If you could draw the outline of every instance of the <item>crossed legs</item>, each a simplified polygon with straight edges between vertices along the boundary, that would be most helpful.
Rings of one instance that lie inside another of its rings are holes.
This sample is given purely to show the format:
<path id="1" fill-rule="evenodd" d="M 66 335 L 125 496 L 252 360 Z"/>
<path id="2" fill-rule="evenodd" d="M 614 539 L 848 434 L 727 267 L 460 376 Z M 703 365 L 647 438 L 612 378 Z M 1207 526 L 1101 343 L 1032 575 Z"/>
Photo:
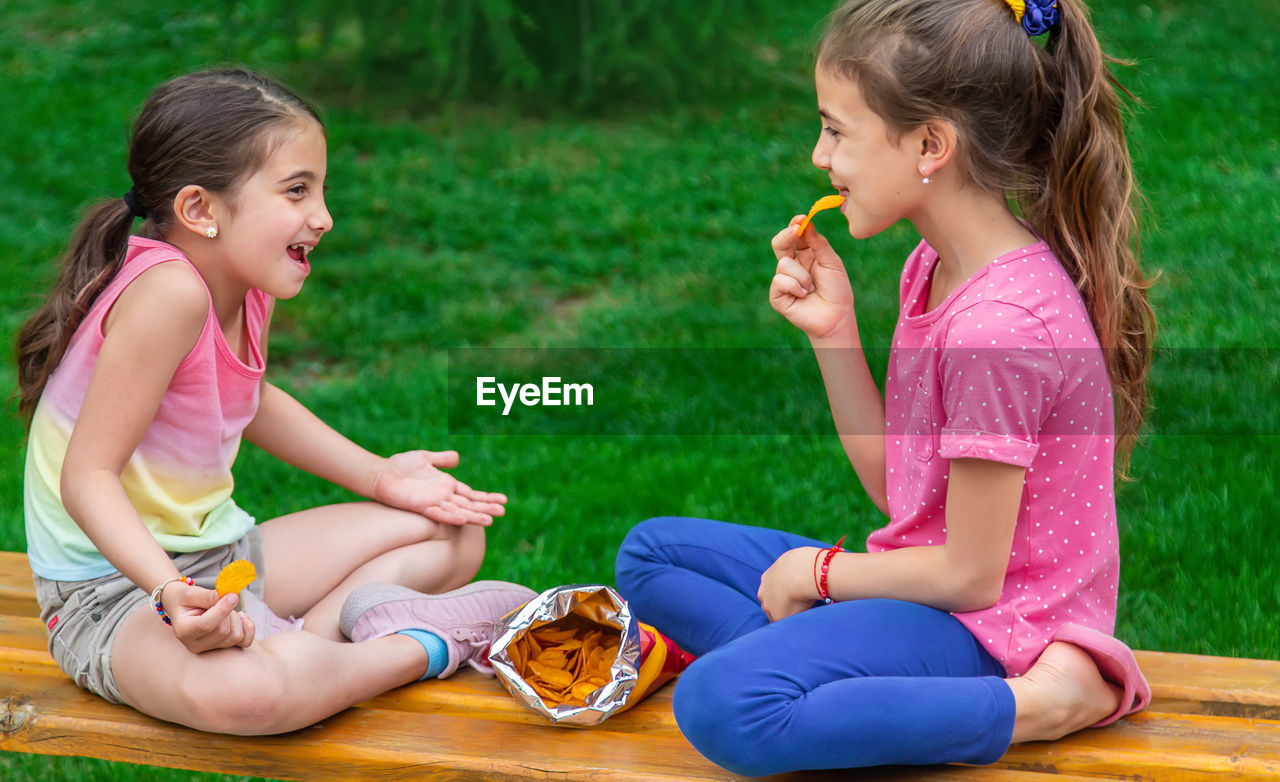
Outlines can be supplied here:
<path id="1" fill-rule="evenodd" d="M 318 507 L 260 524 L 265 562 L 265 595 L 268 606 L 278 615 L 305 617 L 305 631 L 277 633 L 246 648 L 221 649 L 192 655 L 143 603 L 123 621 L 112 648 L 112 670 L 123 699 L 143 713 L 203 730 L 241 734 L 267 734 L 299 729 L 388 689 L 419 679 L 428 662 L 422 646 L 411 638 L 395 635 L 358 644 L 345 643 L 337 627 L 342 602 L 354 587 L 373 582 L 397 583 L 424 592 L 444 592 L 469 582 L 479 569 L 484 553 L 483 529 L 473 525 L 454 527 L 371 502 Z"/>
<path id="2" fill-rule="evenodd" d="M 661 518 L 638 524 L 622 543 L 617 560 L 617 584 L 637 615 L 700 657 L 678 680 L 673 700 L 677 722 L 691 743 L 712 761 L 749 776 L 807 769 L 956 762 L 989 763 L 999 759 L 1011 742 L 1056 738 L 1097 722 L 1115 710 L 1119 696 L 1084 651 L 1069 643 L 1053 643 L 1027 675 L 1005 680 L 1003 668 L 952 615 L 927 607 L 895 600 L 860 600 L 821 606 L 770 624 L 756 598 L 761 573 L 782 553 L 792 548 L 826 544 L 782 531 L 689 518 Z"/>

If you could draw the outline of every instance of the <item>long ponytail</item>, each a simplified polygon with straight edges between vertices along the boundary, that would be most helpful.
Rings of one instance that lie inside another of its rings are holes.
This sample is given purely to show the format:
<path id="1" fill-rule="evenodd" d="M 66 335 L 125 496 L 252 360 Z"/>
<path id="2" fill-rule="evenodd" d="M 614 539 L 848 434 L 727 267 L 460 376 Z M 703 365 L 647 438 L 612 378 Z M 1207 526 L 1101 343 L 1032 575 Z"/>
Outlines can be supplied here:
<path id="1" fill-rule="evenodd" d="M 23 325 L 17 336 L 15 353 L 18 367 L 18 409 L 23 421 L 29 425 L 36 406 L 50 375 L 60 362 L 73 334 L 97 297 L 115 275 L 123 262 L 134 215 L 123 200 L 117 199 L 94 206 L 80 224 L 61 268 L 57 282 L 43 306 Z"/>
<path id="2" fill-rule="evenodd" d="M 1137 196 L 1124 130 L 1120 93 L 1128 95 L 1106 67 L 1112 60 L 1101 51 L 1084 6 L 1076 0 L 1057 0 L 1061 21 L 1044 50 L 1045 74 L 1056 97 L 1057 118 L 1050 129 L 1044 177 L 1024 201 L 1024 215 L 1050 243 L 1084 299 L 1107 360 L 1116 406 L 1117 469 L 1125 477 L 1128 460 L 1148 408 L 1146 387 L 1156 332 L 1155 316 L 1146 295 L 1155 280 L 1145 278 L 1138 262 L 1138 222 L 1134 207 Z"/>

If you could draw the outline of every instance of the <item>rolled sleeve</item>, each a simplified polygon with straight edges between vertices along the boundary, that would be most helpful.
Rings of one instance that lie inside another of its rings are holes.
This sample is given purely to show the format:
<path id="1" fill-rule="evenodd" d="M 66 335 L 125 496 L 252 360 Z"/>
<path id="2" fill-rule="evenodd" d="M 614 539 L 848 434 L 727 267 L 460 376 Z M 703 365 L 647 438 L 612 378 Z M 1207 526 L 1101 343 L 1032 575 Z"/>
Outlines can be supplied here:
<path id="1" fill-rule="evenodd" d="M 1025 309 L 1002 301 L 980 302 L 956 314 L 948 329 L 939 367 L 945 423 L 940 428 L 938 455 L 944 458 L 976 458 L 1028 467 L 1039 451 L 1038 435 L 1056 402 L 1065 378 L 1060 361 L 1044 323 Z"/>
<path id="2" fill-rule="evenodd" d="M 974 458 L 1026 467 L 1031 465 L 1039 449 L 1039 442 L 1034 438 L 1026 439 L 975 430 L 955 429 L 944 429 L 941 433 L 938 452 L 939 456 L 947 459 L 964 458 Z"/>

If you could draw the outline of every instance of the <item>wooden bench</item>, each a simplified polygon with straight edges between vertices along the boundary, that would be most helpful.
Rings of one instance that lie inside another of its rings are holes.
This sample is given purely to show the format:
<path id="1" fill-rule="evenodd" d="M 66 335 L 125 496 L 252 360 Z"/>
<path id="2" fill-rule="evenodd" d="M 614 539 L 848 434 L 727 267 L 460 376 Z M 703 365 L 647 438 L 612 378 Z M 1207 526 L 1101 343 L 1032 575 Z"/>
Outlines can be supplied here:
<path id="1" fill-rule="evenodd" d="M 0 552 L 0 750 L 55 755 L 73 755 L 185 769 L 307 780 L 387 779 L 727 780 L 737 778 L 705 760 L 683 739 L 672 718 L 670 685 L 634 709 L 593 729 L 553 727 L 515 703 L 496 681 L 465 671 L 447 680 L 403 687 L 343 712 L 313 727 L 280 736 L 247 738 L 204 733 L 158 721 L 78 690 L 59 670 L 47 652 L 25 555 Z M 1248 660 L 1141 651 L 1139 660 L 1154 689 L 1152 708 L 1105 729 L 1087 730 L 1057 742 L 1016 745 L 992 767 L 951 766 L 789 774 L 775 779 L 792 781 L 825 779 L 1023 782 L 1120 778 L 1137 780 L 1280 779 L 1280 661 Z"/>

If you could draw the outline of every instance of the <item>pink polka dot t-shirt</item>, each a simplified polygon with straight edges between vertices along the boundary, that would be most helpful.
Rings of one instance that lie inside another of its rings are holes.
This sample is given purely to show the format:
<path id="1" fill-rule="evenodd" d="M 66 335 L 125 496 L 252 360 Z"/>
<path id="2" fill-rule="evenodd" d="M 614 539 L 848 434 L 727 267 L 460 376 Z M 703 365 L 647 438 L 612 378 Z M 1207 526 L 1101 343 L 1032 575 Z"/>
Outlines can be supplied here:
<path id="1" fill-rule="evenodd" d="M 1113 415 L 1111 389 L 1103 355 L 1080 294 L 1048 246 L 1042 242 L 1006 254 L 983 268 L 932 311 L 924 312 L 937 252 L 923 241 L 908 258 L 901 279 L 901 305 L 885 386 L 887 483 L 890 523 L 868 537 L 868 551 L 942 544 L 946 538 L 945 499 L 951 458 L 978 458 L 1026 467 L 1026 477 L 1002 594 L 994 607 L 955 615 L 1012 676 L 1028 670 L 1062 624 L 1073 622 L 1110 634 L 1114 626 L 1118 579 L 1118 542 L 1113 485 Z"/>

